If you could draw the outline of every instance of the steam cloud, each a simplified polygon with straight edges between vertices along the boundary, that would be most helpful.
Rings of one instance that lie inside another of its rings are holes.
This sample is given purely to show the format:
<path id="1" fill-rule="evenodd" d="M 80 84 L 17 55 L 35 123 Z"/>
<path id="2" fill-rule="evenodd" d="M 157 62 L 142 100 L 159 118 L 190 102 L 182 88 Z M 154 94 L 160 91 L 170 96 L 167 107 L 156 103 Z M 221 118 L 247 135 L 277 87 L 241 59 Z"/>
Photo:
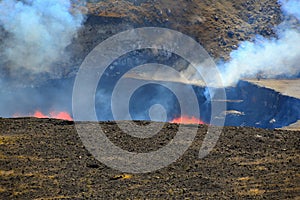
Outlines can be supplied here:
<path id="1" fill-rule="evenodd" d="M 283 12 L 287 15 L 291 15 L 295 16 L 299 21 L 300 19 L 300 1 L 296 0 L 279 0 L 279 4 L 280 3 L 282 4 L 282 8 Z"/>
<path id="2" fill-rule="evenodd" d="M 13 0 L 2 0 L 0 3 L 0 24 L 8 34 L 8 39 L 5 39 L 1 49 L 1 53 L 8 65 L 10 71 L 25 69 L 30 73 L 51 72 L 51 64 L 52 64 L 60 59 L 64 53 L 64 49 L 71 43 L 72 39 L 76 34 L 84 19 L 84 16 L 75 8 L 71 9 L 71 2 L 68 0 L 53 0 L 49 1 L 45 0 L 25 0 L 21 1 Z"/>
<path id="3" fill-rule="evenodd" d="M 290 18 L 293 17 L 300 20 L 300 0 L 280 0 L 279 2 L 282 6 L 282 10 L 286 18 L 282 24 L 274 28 L 277 34 L 277 38 L 265 38 L 259 35 L 255 37 L 253 42 L 246 41 L 240 44 L 239 48 L 231 52 L 229 62 L 221 63 L 218 66 L 221 71 L 224 86 L 228 86 L 236 84 L 241 78 L 254 78 L 259 74 L 267 78 L 282 76 L 295 76 L 299 74 L 300 70 L 300 36 L 299 21 L 296 22 L 296 26 L 293 26 Z"/>
<path id="4" fill-rule="evenodd" d="M 0 108 L 1 116 L 8 117 L 16 115 L 26 115 L 38 110 L 47 113 L 54 111 L 70 111 L 70 100 L 71 96 L 70 92 L 72 87 L 70 81 L 62 83 L 62 82 L 55 83 L 47 81 L 49 77 L 56 77 L 55 73 L 60 73 L 60 67 L 57 71 L 59 61 L 66 58 L 66 48 L 73 40 L 86 17 L 80 12 L 79 8 L 85 1 L 77 0 L 76 5 L 69 0 L 0 0 L 0 38 L 0 95 L 1 99 Z"/>

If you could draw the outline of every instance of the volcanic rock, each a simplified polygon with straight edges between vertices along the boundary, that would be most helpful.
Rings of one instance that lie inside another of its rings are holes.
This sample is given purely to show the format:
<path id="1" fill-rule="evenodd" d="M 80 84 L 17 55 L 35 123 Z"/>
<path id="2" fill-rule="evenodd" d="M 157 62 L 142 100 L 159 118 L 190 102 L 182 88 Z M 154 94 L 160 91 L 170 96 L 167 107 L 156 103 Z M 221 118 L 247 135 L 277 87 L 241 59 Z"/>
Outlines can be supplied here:
<path id="1" fill-rule="evenodd" d="M 208 156 L 202 159 L 198 157 L 199 149 L 207 130 L 206 126 L 202 125 L 198 127 L 198 133 L 193 144 L 185 154 L 180 157 L 176 162 L 159 170 L 143 174 L 126 174 L 108 167 L 98 161 L 90 155 L 81 141 L 75 130 L 74 125 L 65 123 L 59 120 L 37 119 L 31 118 L 21 118 L 19 119 L 0 119 L 1 132 L 0 137 L 0 199 L 117 199 L 162 199 L 182 199 L 186 198 L 195 199 L 203 198 L 208 199 L 293 199 L 298 197 L 300 192 L 299 187 L 300 182 L 299 171 L 300 164 L 299 131 L 267 130 L 253 128 L 231 127 L 224 128 L 216 146 Z M 160 148 L 169 142 L 176 135 L 178 124 L 165 124 L 162 129 L 154 139 L 145 139 L 135 140 L 135 143 L 112 122 L 107 123 L 103 122 L 99 124 L 107 130 L 106 134 L 115 144 L 122 148 L 140 152 Z M 138 122 L 137 124 L 147 124 L 150 122 Z M 124 126 L 128 122 L 121 122 Z M 190 126 L 186 126 L 187 131 Z"/>

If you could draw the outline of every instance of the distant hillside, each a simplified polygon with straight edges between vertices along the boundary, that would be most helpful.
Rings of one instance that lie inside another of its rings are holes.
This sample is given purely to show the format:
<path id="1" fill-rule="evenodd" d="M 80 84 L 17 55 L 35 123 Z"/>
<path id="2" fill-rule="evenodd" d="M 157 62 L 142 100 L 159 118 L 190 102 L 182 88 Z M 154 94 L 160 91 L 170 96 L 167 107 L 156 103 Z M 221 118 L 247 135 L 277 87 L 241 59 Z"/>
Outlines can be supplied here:
<path id="1" fill-rule="evenodd" d="M 67 48 L 63 56 L 51 66 L 51 71 L 45 76 L 40 77 L 40 74 L 30 74 L 30 81 L 41 82 L 47 79 L 74 77 L 83 60 L 90 51 L 97 45 L 104 40 L 119 32 L 137 27 L 154 26 L 165 27 L 179 31 L 190 36 L 203 45 L 210 55 L 216 59 L 223 58 L 228 59 L 231 51 L 237 48 L 240 41 L 251 40 L 254 35 L 258 34 L 269 37 L 274 36 L 273 27 L 281 22 L 283 18 L 281 14 L 280 6 L 276 0 L 240 0 L 236 1 L 226 0 L 179 0 L 175 1 L 171 0 L 123 0 L 121 1 L 109 0 L 98 1 L 94 0 L 90 0 L 82 10 L 86 15 L 85 23 L 78 33 L 77 36 Z M 12 74 L 10 63 L 3 59 L 1 53 L 0 58 L 1 74 L 0 78 L 6 79 L 12 76 L 12 83 L 19 75 L 23 79 L 26 74 L 20 72 Z M 4 41 L 10 36 L 0 25 L 0 44 L 4 44 Z"/>
<path id="2" fill-rule="evenodd" d="M 227 0 L 177 0 L 179 1 L 165 0 L 154 1 L 152 0 L 127 0 L 121 1 L 105 0 L 98 3 L 88 3 L 89 14 L 111 18 L 120 18 L 135 26 L 148 26 L 150 25 L 163 26 L 177 30 L 193 37 L 204 46 L 209 53 L 216 58 L 221 56 L 226 58 L 233 49 L 235 49 L 240 41 L 249 40 L 256 34 L 267 36 L 274 35 L 273 26 L 281 22 L 282 18 L 280 8 L 276 0 L 239 0 L 235 1 Z"/>

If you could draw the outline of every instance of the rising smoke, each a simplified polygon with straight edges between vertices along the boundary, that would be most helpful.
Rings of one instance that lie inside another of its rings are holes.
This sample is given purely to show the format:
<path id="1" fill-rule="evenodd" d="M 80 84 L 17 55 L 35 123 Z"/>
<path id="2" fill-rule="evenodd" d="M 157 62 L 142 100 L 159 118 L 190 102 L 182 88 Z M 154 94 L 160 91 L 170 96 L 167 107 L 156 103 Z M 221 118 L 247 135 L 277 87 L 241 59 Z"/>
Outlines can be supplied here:
<path id="1" fill-rule="evenodd" d="M 63 57 L 65 48 L 71 43 L 82 23 L 85 17 L 74 6 L 72 9 L 70 0 L 53 0 L 49 1 L 45 0 L 25 0 L 21 1 L 13 0 L 2 0 L 0 3 L 0 24 L 8 34 L 8 38 L 6 38 L 1 46 L 1 53 L 7 64 L 11 74 L 20 72 L 20 70 L 25 70 L 29 73 L 51 72 L 51 65 Z"/>
<path id="2" fill-rule="evenodd" d="M 71 94 L 69 89 L 73 87 L 70 82 L 64 83 L 58 81 L 54 83 L 47 79 L 56 76 L 52 75 L 64 70 L 57 64 L 62 59 L 67 58 L 66 48 L 73 40 L 85 19 L 85 16 L 80 12 L 84 1 L 78 0 L 75 5 L 71 0 L 2 0 L 0 3 L 0 61 L 0 93 L 1 101 L 0 106 L 1 116 L 8 117 L 16 115 L 21 115 L 33 114 L 36 110 L 40 110 L 46 113 L 53 111 L 70 111 L 69 107 Z"/>
<path id="3" fill-rule="evenodd" d="M 300 1 L 296 0 L 279 0 L 279 2 L 282 6 L 282 9 L 285 15 L 290 15 L 295 16 L 299 21 L 300 19 Z"/>
<path id="4" fill-rule="evenodd" d="M 71 0 L 4 0 L 0 1 L 0 28 L 4 30 L 6 35 L 5 40 L 0 41 L 0 73 L 4 68 L 9 71 L 9 76 L 21 78 L 27 78 L 23 74 L 30 76 L 33 74 L 38 74 L 52 73 L 53 69 L 53 64 L 65 56 L 65 49 L 76 35 L 84 20 L 84 16 L 79 12 L 78 8 L 72 6 Z M 244 42 L 240 44 L 239 48 L 231 53 L 231 59 L 227 62 L 222 63 L 218 65 L 222 76 L 225 87 L 236 83 L 242 78 L 255 78 L 257 74 L 261 74 L 266 77 L 276 77 L 280 75 L 292 76 L 300 73 L 300 30 L 299 26 L 300 16 L 300 4 L 299 0 L 280 0 L 279 2 L 282 6 L 282 10 L 286 18 L 282 24 L 274 28 L 277 34 L 277 38 L 265 38 L 261 36 L 256 36 L 253 42 Z M 12 110 L 24 111 L 26 113 L 32 112 L 36 107 L 46 108 L 60 111 L 65 109 L 65 105 L 69 105 L 71 101 L 68 97 L 72 95 L 64 91 L 73 87 L 72 84 L 68 85 L 62 84 L 60 85 L 50 84 L 46 91 L 40 89 L 30 88 L 25 92 L 21 89 L 14 90 L 10 84 L 0 75 L 0 90 L 1 102 L 0 106 L 1 116 L 12 116 Z M 213 73 L 206 72 L 213 79 Z M 299 20 L 295 25 L 293 18 Z M 206 91 L 205 95 L 209 100 L 209 95 Z M 194 71 L 187 74 L 194 74 Z"/>
<path id="5" fill-rule="evenodd" d="M 224 86 L 228 86 L 236 84 L 241 78 L 255 78 L 258 76 L 262 76 L 268 78 L 275 78 L 279 76 L 286 76 L 290 77 L 298 75 L 300 71 L 300 35 L 299 20 L 293 25 L 291 18 L 300 20 L 300 0 L 280 0 L 279 2 L 282 6 L 282 10 L 285 17 L 284 22 L 277 27 L 273 27 L 277 34 L 277 38 L 264 38 L 263 36 L 257 35 L 252 42 L 248 41 L 241 43 L 238 49 L 233 51 L 230 55 L 230 59 L 228 62 L 220 63 L 218 66 L 221 72 L 224 84 Z"/>

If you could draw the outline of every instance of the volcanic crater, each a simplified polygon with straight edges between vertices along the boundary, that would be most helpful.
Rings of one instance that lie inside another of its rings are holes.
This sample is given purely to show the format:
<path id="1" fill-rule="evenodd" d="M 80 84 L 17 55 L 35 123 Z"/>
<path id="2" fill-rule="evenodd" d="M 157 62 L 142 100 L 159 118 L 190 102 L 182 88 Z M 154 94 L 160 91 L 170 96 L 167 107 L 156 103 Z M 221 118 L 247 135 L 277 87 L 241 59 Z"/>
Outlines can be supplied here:
<path id="1" fill-rule="evenodd" d="M 144 126 L 150 123 L 149 110 L 153 104 L 162 104 L 166 108 L 166 122 L 184 116 L 174 94 L 159 84 L 165 82 L 193 88 L 199 104 L 200 116 L 187 116 L 197 118 L 196 124 L 183 125 L 187 131 L 192 128 L 197 128 L 197 135 L 191 147 L 174 163 L 156 171 L 142 174 L 124 173 L 108 167 L 94 158 L 80 140 L 72 120 L 48 119 L 47 114 L 53 110 L 63 110 L 71 113 L 72 92 L 75 74 L 86 55 L 98 44 L 112 35 L 135 27 L 152 26 L 171 28 L 182 32 L 192 37 L 203 46 L 213 58 L 229 59 L 229 55 L 242 41 L 249 40 L 258 34 L 268 37 L 276 36 L 273 27 L 284 21 L 279 5 L 276 0 L 250 1 L 193 1 L 181 0 L 174 2 L 168 0 L 160 1 L 116 1 L 107 0 L 99 2 L 87 1 L 86 20 L 78 35 L 66 49 L 67 55 L 54 64 L 50 74 L 42 74 L 14 73 L 10 71 L 8 62 L 1 61 L 1 80 L 5 80 L 0 93 L 3 102 L 0 108 L 4 117 L 33 114 L 39 108 L 41 119 L 27 117 L 11 118 L 0 118 L 0 199 L 7 199 L 185 199 L 233 199 L 297 199 L 300 195 L 300 169 L 299 127 L 296 123 L 289 131 L 289 126 L 300 119 L 300 100 L 297 80 L 241 79 L 235 87 L 225 87 L 227 110 L 219 115 L 225 119 L 225 126 L 215 147 L 209 155 L 201 160 L 198 156 L 200 147 L 208 129 L 211 116 L 211 102 L 205 92 L 207 88 L 201 84 L 181 82 L 177 80 L 168 81 L 149 77 L 140 76 L 140 72 L 128 75 L 127 79 L 150 80 L 158 84 L 149 84 L 136 91 L 131 99 L 130 113 L 137 125 Z M 99 90 L 95 97 L 96 111 L 101 126 L 106 132 L 107 137 L 115 144 L 131 152 L 145 152 L 157 150 L 170 142 L 176 134 L 179 125 L 175 123 L 154 122 L 163 127 L 161 131 L 151 139 L 135 139 L 123 133 L 113 119 L 110 105 L 103 103 L 103 93 L 110 97 L 115 82 L 127 71 L 135 66 L 155 60 L 163 64 L 174 66 L 178 71 L 183 70 L 189 65 L 175 54 L 167 58 L 164 52 L 153 53 L 150 49 L 131 52 L 112 63 L 106 76 L 101 80 L 106 87 Z M 4 41 L 8 34 L 1 28 L 0 41 Z M 292 83 L 296 86 L 290 91 L 281 88 Z M 129 122 L 121 121 L 124 126 Z"/>

